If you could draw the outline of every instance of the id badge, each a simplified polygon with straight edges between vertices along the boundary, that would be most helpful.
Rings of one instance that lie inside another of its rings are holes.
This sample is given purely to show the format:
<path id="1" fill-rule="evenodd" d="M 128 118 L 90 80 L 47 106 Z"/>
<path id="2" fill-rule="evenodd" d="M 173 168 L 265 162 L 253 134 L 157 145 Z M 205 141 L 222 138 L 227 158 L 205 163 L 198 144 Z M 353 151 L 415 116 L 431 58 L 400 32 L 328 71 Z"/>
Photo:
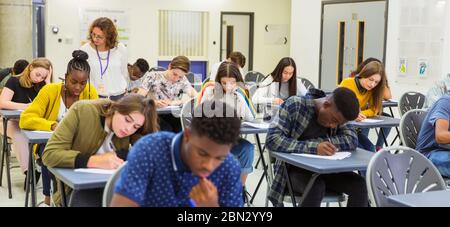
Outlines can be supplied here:
<path id="1" fill-rule="evenodd" d="M 101 83 L 100 85 L 99 83 L 98 89 L 98 93 L 101 94 L 105 94 L 105 87 L 103 83 Z"/>

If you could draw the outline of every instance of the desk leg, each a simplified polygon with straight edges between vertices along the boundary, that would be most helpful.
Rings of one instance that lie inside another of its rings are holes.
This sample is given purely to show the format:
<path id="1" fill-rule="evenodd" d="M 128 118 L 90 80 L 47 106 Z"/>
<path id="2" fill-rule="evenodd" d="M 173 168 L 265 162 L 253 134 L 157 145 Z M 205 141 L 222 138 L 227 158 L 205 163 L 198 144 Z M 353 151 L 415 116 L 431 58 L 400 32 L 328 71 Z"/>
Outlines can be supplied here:
<path id="1" fill-rule="evenodd" d="M 265 148 L 266 147 L 262 148 L 259 136 L 258 134 L 255 134 L 255 138 L 257 142 L 257 147 L 259 151 L 260 156 L 259 161 L 260 159 L 263 166 L 263 174 L 260 179 L 250 200 L 251 205 L 252 204 L 261 185 L 263 179 L 266 177 L 266 182 L 269 182 L 268 177 L 267 170 L 267 166 L 264 157 L 264 152 Z"/>
<path id="2" fill-rule="evenodd" d="M 34 165 L 33 146 L 33 144 L 32 143 L 28 144 L 29 155 L 27 177 L 28 181 L 27 179 L 28 186 L 27 184 L 27 194 L 25 200 L 26 207 L 28 204 L 28 193 L 30 190 L 31 188 L 31 205 L 32 207 L 36 207 L 36 177 L 34 173 L 35 168 Z"/>
<path id="3" fill-rule="evenodd" d="M 285 162 L 282 163 L 282 164 L 285 176 L 287 183 L 288 190 L 291 197 L 291 202 L 292 200 L 293 207 L 296 207 L 297 205 L 294 192 L 293 193 L 293 189 L 290 177 L 288 172 L 287 167 Z"/>
<path id="4" fill-rule="evenodd" d="M 380 131 L 383 137 L 384 143 L 387 148 L 389 145 L 387 141 L 387 140 L 386 136 L 382 127 L 380 127 Z"/>
<path id="5" fill-rule="evenodd" d="M 9 199 L 13 198 L 12 197 L 11 181 L 10 168 L 10 149 L 9 151 L 8 146 L 6 143 L 7 151 L 4 155 L 6 158 L 6 174 L 7 178 L 8 192 Z"/>
<path id="6" fill-rule="evenodd" d="M 34 177 L 31 175 L 34 175 L 34 171 L 30 171 L 32 170 L 32 158 L 31 160 L 32 152 L 31 154 L 32 150 L 31 151 L 30 146 L 32 149 L 32 147 L 29 143 L 29 158 L 28 169 L 26 177 L 26 192 L 25 203 L 25 207 L 28 207 L 29 203 L 29 199 L 30 191 L 32 190 L 31 187 L 32 182 L 31 178 Z"/>
<path id="7" fill-rule="evenodd" d="M 64 184 L 60 179 L 59 182 L 61 193 L 60 191 L 61 197 L 62 207 L 68 207 L 67 199 L 65 191 Z"/>
<path id="8" fill-rule="evenodd" d="M 299 204 L 300 208 L 301 207 L 303 206 L 304 198 L 306 198 L 306 195 L 307 197 L 309 193 L 318 176 L 320 176 L 320 174 L 318 173 L 313 173 L 309 181 L 308 182 L 307 186 L 306 186 L 303 195 L 302 193 L 302 198 L 300 203 Z"/>
<path id="9" fill-rule="evenodd" d="M 3 171 L 4 164 L 7 146 L 6 147 L 7 141 L 7 133 L 6 135 L 7 129 L 7 119 L 3 118 L 2 117 L 3 129 L 3 141 L 2 154 L 0 166 L 0 186 L 2 185 L 2 181 Z"/>

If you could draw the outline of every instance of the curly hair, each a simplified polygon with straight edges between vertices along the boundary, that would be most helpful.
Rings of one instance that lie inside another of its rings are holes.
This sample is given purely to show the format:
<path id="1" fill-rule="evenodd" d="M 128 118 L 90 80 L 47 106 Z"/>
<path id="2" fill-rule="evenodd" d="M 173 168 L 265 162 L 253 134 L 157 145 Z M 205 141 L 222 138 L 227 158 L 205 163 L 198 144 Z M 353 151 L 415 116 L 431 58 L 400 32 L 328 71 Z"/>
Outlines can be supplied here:
<path id="1" fill-rule="evenodd" d="M 94 28 L 96 27 L 103 31 L 105 35 L 106 40 L 106 44 L 105 45 L 107 49 L 111 49 L 117 46 L 118 44 L 118 33 L 116 28 L 112 20 L 106 17 L 100 17 L 95 20 L 91 25 L 89 29 L 88 38 L 91 42 L 92 41 L 92 37 L 91 35 Z"/>
<path id="2" fill-rule="evenodd" d="M 233 108 L 226 104 L 222 102 L 218 101 L 206 101 L 201 104 L 194 110 L 194 115 L 190 127 L 192 133 L 198 136 L 205 136 L 215 142 L 219 144 L 235 144 L 238 140 L 240 132 L 241 121 L 237 116 L 236 112 Z M 230 117 L 227 114 L 227 110 L 234 110 Z"/>

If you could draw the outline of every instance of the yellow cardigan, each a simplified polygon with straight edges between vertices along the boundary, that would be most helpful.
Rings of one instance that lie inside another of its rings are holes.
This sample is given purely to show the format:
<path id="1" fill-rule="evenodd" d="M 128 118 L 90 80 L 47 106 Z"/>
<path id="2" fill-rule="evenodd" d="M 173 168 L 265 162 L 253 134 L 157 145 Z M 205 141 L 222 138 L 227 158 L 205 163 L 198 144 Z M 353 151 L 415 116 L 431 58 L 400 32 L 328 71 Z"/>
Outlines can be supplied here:
<path id="1" fill-rule="evenodd" d="M 51 131 L 51 126 L 56 122 L 58 114 L 60 108 L 61 96 L 61 92 L 63 84 L 62 82 L 58 83 L 53 83 L 45 85 L 40 91 L 29 107 L 22 112 L 19 123 L 21 129 Z M 98 94 L 95 88 L 91 84 L 87 84 L 87 85 L 80 95 L 79 100 L 88 99 L 99 99 Z"/>
<path id="2" fill-rule="evenodd" d="M 343 80 L 339 86 L 340 87 L 344 87 L 348 88 L 353 91 L 356 95 L 357 99 L 358 99 L 362 114 L 363 114 L 367 117 L 371 117 L 375 116 L 379 112 L 376 107 L 373 103 L 371 98 L 372 96 L 372 91 L 368 91 L 364 93 L 364 94 L 359 91 L 356 85 L 355 78 L 348 78 Z"/>

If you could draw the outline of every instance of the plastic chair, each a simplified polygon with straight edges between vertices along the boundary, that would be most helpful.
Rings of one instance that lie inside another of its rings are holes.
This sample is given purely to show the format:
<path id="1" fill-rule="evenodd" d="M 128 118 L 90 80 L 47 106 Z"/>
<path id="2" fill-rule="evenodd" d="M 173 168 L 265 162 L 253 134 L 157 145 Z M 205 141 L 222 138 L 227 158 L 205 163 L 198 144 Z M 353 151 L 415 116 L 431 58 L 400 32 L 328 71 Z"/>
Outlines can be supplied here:
<path id="1" fill-rule="evenodd" d="M 416 148 L 417 140 L 423 121 L 428 111 L 421 109 L 414 109 L 406 112 L 402 117 L 400 123 L 400 137 L 403 145 L 404 145 L 410 148 L 415 149 Z"/>
<path id="2" fill-rule="evenodd" d="M 405 92 L 401 97 L 399 103 L 399 108 L 400 116 L 402 116 L 408 111 L 414 109 L 421 109 L 424 107 L 425 101 L 425 95 L 422 94 L 418 92 Z"/>
<path id="3" fill-rule="evenodd" d="M 374 155 L 370 161 L 368 166 L 366 180 L 369 196 L 369 200 L 372 206 L 383 207 L 392 205 L 388 202 L 387 197 L 392 195 L 412 193 L 417 193 L 429 191 L 445 190 L 446 186 L 442 177 L 434 165 L 426 157 L 415 150 L 408 147 L 400 146 L 394 147 L 383 148 Z"/>
<path id="4" fill-rule="evenodd" d="M 245 75 L 244 80 L 247 84 L 248 82 L 252 83 L 258 83 L 264 80 L 265 77 L 266 76 L 261 73 L 256 71 L 250 71 Z"/>
<path id="5" fill-rule="evenodd" d="M 188 80 L 197 92 L 199 92 L 201 88 L 202 84 L 202 79 L 200 74 L 200 77 L 197 73 L 197 75 L 191 72 L 190 72 L 186 74 L 186 76 Z"/>
<path id="6" fill-rule="evenodd" d="M 310 88 L 315 88 L 315 87 L 312 82 L 305 78 L 299 77 L 298 78 L 303 84 L 308 91 Z"/>
<path id="7" fill-rule="evenodd" d="M 108 207 L 110 204 L 114 193 L 114 189 L 115 185 L 121 174 L 121 173 L 126 165 L 128 163 L 126 162 L 116 170 L 109 179 L 104 189 L 103 193 L 102 206 L 104 207 Z"/>
<path id="8" fill-rule="evenodd" d="M 168 70 L 164 67 L 158 66 L 154 67 L 153 67 L 149 69 L 149 72 L 156 71 L 164 71 Z"/>
<path id="9" fill-rule="evenodd" d="M 181 125 L 183 130 L 187 127 L 189 127 L 193 116 L 192 115 L 193 112 L 195 107 L 195 98 L 194 98 L 189 101 L 185 103 L 182 107 L 181 111 L 180 116 Z"/>

